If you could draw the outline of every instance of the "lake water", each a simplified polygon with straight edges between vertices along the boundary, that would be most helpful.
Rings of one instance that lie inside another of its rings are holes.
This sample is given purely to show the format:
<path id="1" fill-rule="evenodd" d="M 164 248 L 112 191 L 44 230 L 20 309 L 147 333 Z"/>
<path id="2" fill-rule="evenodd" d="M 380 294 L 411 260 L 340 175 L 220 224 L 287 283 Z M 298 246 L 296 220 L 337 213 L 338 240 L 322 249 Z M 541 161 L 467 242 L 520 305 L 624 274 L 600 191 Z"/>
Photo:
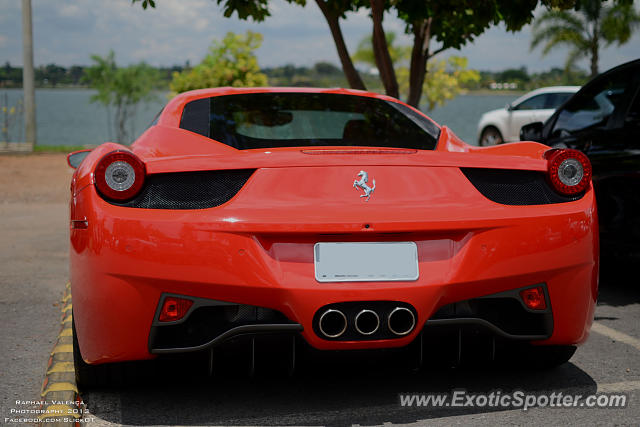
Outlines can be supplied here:
<path id="1" fill-rule="evenodd" d="M 95 92 L 89 89 L 37 89 L 36 94 L 36 102 L 37 136 L 39 145 L 97 145 L 113 139 L 113 134 L 107 123 L 107 109 L 99 103 L 90 103 L 90 98 Z M 459 96 L 441 107 L 426 113 L 440 124 L 447 125 L 462 139 L 471 144 L 477 144 L 477 123 L 483 113 L 493 109 L 500 108 L 517 97 L 513 95 L 481 95 L 469 94 Z M 143 132 L 167 100 L 166 94 L 158 94 L 156 101 L 139 106 L 134 122 L 134 133 L 138 135 Z M 4 93 L 8 94 L 9 104 L 13 105 L 22 95 L 21 89 L 0 89 L 0 105 L 3 101 Z M 11 141 L 23 141 L 24 134 L 22 122 L 16 122 L 11 128 Z"/>

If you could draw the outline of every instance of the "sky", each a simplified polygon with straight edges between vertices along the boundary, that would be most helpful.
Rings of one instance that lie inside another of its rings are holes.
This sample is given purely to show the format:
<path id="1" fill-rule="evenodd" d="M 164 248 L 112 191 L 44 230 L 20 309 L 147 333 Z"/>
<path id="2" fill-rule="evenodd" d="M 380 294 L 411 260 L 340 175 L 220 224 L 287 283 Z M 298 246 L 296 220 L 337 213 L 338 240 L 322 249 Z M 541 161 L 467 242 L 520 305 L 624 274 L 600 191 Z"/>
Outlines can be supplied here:
<path id="1" fill-rule="evenodd" d="M 339 65 L 339 60 L 327 24 L 313 0 L 307 0 L 307 7 L 291 5 L 282 0 L 270 0 L 271 16 L 261 23 L 246 22 L 235 18 L 225 18 L 214 0 L 156 0 L 156 9 L 142 10 L 139 3 L 132 6 L 130 0 L 32 0 L 34 35 L 34 61 L 37 66 L 52 63 L 64 66 L 90 64 L 90 54 L 106 55 L 113 48 L 118 63 L 122 65 L 143 61 L 153 65 L 179 65 L 188 60 L 192 65 L 197 63 L 206 55 L 208 47 L 214 38 L 221 39 L 229 31 L 240 33 L 250 30 L 262 33 L 265 38 L 262 47 L 256 52 L 260 66 L 267 67 L 289 64 L 308 66 L 320 61 L 327 61 Z M 567 49 L 558 49 L 543 58 L 540 49 L 530 51 L 531 30 L 529 26 L 514 34 L 500 26 L 490 29 L 459 51 L 448 50 L 443 53 L 443 57 L 453 54 L 468 57 L 470 68 L 482 70 L 499 70 L 524 66 L 530 71 L 542 71 L 563 66 Z M 21 14 L 21 2 L 17 0 L 0 0 L 0 64 L 22 65 Z M 622 47 L 612 46 L 601 52 L 600 71 L 640 57 L 640 30 L 631 41 Z M 357 13 L 350 13 L 341 26 L 351 54 L 359 41 L 371 33 L 371 22 L 365 10 Z M 402 22 L 389 13 L 384 20 L 385 30 L 405 34 Z M 399 42 L 409 45 L 412 39 L 403 35 Z M 586 70 L 589 65 L 584 61 L 579 65 Z"/>

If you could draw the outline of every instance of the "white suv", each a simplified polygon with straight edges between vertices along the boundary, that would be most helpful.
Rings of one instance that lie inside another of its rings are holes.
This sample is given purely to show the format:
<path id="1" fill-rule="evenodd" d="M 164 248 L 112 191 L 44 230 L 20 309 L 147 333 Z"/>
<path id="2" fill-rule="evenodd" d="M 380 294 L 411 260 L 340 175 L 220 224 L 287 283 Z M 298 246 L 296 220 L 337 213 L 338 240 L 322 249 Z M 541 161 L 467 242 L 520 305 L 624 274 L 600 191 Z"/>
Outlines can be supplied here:
<path id="1" fill-rule="evenodd" d="M 544 122 L 552 115 L 554 111 L 576 92 L 581 88 L 578 86 L 556 86 L 537 89 L 522 96 L 502 109 L 493 110 L 483 114 L 478 125 L 478 142 L 480 146 L 486 146 L 509 142 L 518 141 L 521 127 L 527 124 L 535 122 Z"/>

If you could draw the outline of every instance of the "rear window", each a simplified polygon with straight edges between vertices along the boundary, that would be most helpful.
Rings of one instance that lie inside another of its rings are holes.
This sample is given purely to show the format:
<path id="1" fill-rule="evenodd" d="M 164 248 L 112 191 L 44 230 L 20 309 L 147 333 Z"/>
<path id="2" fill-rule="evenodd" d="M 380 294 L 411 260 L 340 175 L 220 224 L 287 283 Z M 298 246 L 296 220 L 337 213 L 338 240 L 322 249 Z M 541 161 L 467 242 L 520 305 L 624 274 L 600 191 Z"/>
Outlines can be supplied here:
<path id="1" fill-rule="evenodd" d="M 434 150 L 440 129 L 433 122 L 403 105 L 379 99 L 352 95 L 301 93 L 260 93 L 219 96 L 193 101 L 185 105 L 180 127 L 200 134 L 240 150 L 263 148 L 325 146 L 364 146 Z"/>

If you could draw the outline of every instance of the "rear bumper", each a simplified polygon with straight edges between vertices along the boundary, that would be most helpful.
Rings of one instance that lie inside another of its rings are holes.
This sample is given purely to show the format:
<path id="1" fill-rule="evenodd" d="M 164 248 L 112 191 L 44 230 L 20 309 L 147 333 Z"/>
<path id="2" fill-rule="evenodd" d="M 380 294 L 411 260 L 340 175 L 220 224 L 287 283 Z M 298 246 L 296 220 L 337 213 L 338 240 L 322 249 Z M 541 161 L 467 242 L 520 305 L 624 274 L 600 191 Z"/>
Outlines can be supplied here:
<path id="1" fill-rule="evenodd" d="M 598 260 L 597 220 L 592 190 L 578 201 L 553 205 L 500 207 L 473 219 L 450 221 L 397 222 L 378 227 L 374 220 L 366 230 L 361 221 L 352 223 L 300 225 L 249 224 L 224 215 L 224 207 L 197 211 L 152 211 L 107 205 L 89 185 L 72 200 L 72 217 L 86 219 L 88 229 L 71 229 L 71 278 L 74 301 L 74 314 L 81 352 L 88 363 L 95 363 L 152 358 L 149 341 L 157 308 L 163 294 L 174 294 L 267 308 L 282 313 L 290 323 L 300 325 L 302 337 L 315 349 L 328 350 L 399 347 L 408 345 L 441 308 L 450 304 L 542 283 L 546 284 L 553 320 L 552 334 L 547 338 L 535 337 L 540 344 L 575 345 L 585 341 L 592 320 L 597 292 Z M 318 283 L 314 277 L 313 246 L 317 241 L 415 241 L 418 247 L 420 278 L 413 282 Z M 397 301 L 411 305 L 416 311 L 417 327 L 408 335 L 392 339 L 339 341 L 323 339 L 314 332 L 314 317 L 322 306 L 352 301 Z"/>
<path id="2" fill-rule="evenodd" d="M 185 297 L 179 295 L 163 294 L 157 308 L 149 339 L 149 351 L 153 354 L 185 353 L 215 348 L 239 336 L 273 334 L 285 335 L 298 334 L 304 330 L 301 324 L 290 321 L 280 312 L 266 308 L 204 299 L 191 296 L 187 297 L 193 304 L 184 317 L 177 321 L 165 322 L 159 320 L 161 309 L 166 298 Z M 544 283 L 534 287 L 543 289 L 547 306 L 543 309 L 535 310 L 526 307 L 519 295 L 523 288 L 454 303 L 441 307 L 424 325 L 429 330 L 443 327 L 462 328 L 473 328 L 503 339 L 523 341 L 546 340 L 552 336 L 554 325 L 548 290 Z M 415 309 L 409 303 L 394 301 L 349 301 L 322 307 L 315 312 L 312 332 L 326 340 L 335 341 L 375 341 L 399 339 L 417 328 L 419 332 L 423 325 L 417 325 Z M 346 321 L 339 325 L 335 336 L 325 330 L 327 323 L 321 324 L 321 319 L 333 311 L 337 319 Z M 370 320 L 362 321 L 363 312 Z M 398 320 L 398 315 L 405 317 Z"/>

